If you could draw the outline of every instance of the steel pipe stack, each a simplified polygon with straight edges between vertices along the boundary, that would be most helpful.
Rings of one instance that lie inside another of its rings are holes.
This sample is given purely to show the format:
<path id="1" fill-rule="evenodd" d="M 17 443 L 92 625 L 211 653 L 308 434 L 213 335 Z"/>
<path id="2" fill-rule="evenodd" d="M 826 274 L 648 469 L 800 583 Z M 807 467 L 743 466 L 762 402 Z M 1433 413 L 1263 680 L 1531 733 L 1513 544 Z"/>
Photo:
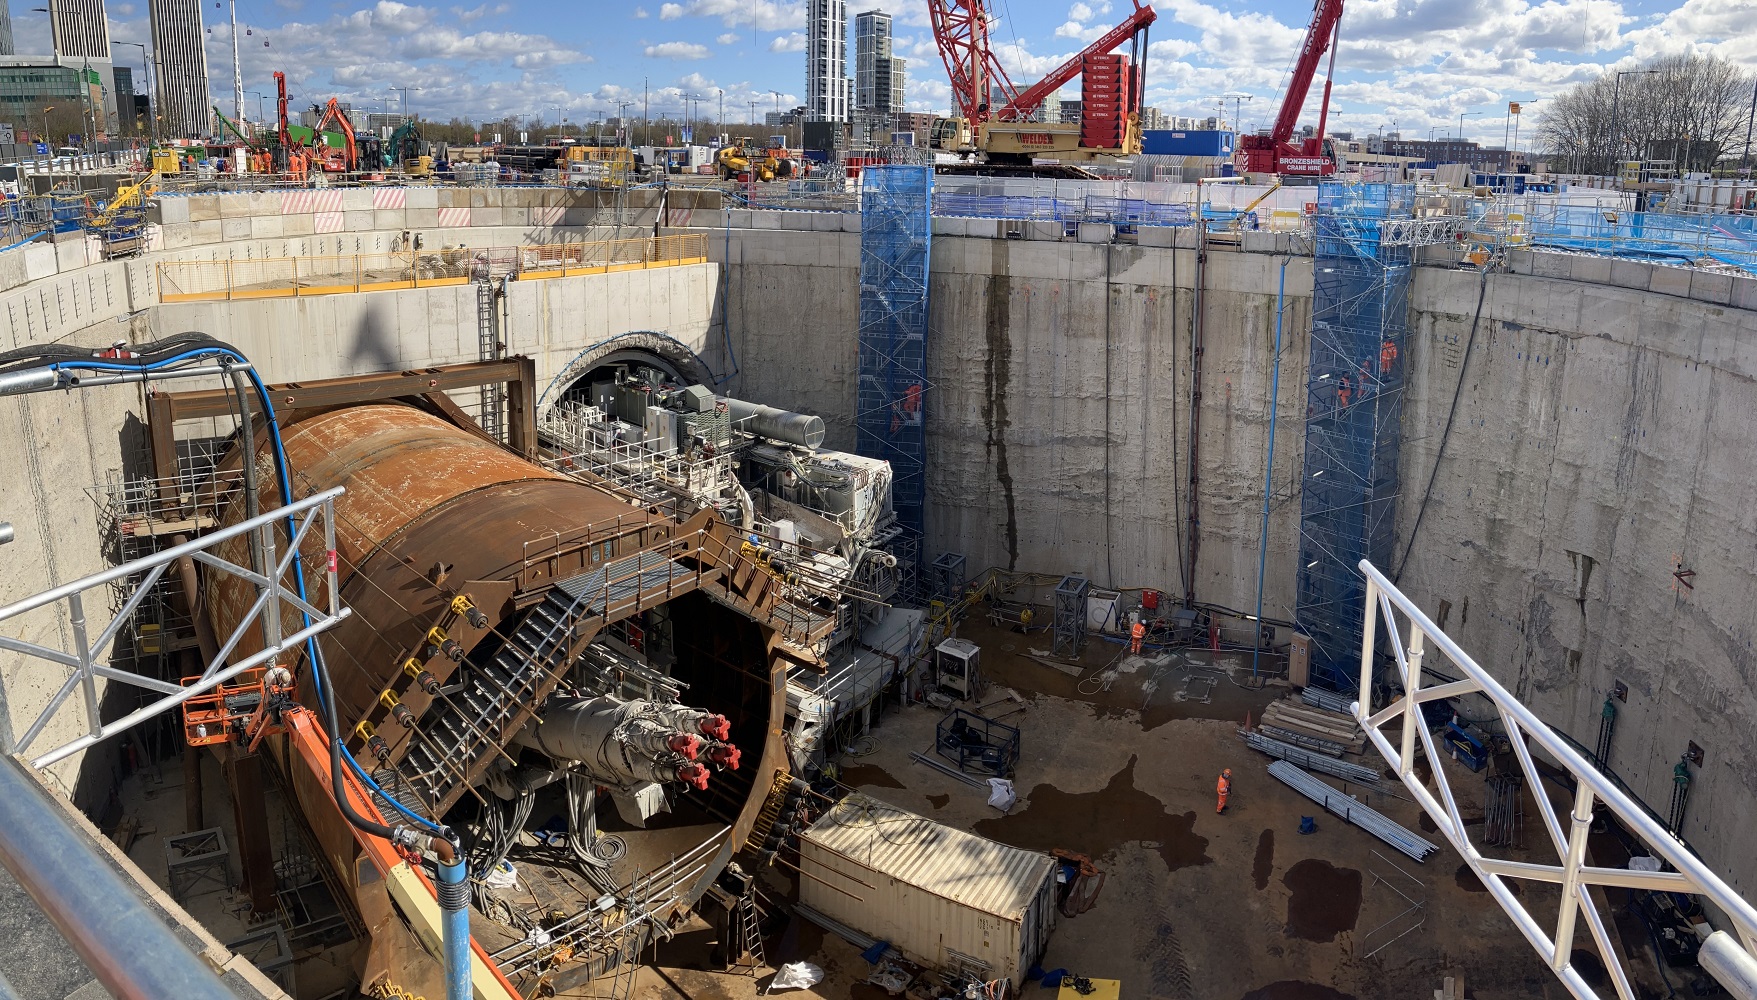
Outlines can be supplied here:
<path id="1" fill-rule="evenodd" d="M 1302 690 L 1302 699 L 1306 704 L 1329 711 L 1353 716 L 1353 705 L 1357 696 L 1308 686 Z"/>
<path id="2" fill-rule="evenodd" d="M 1376 770 L 1307 751 L 1299 747 L 1256 733 L 1247 732 L 1244 736 L 1245 741 L 1251 748 L 1309 770 L 1321 772 L 1355 783 L 1377 785 L 1380 775 Z"/>
<path id="3" fill-rule="evenodd" d="M 1320 805 L 1332 814 L 1367 831 L 1419 863 L 1429 855 L 1438 852 L 1439 848 L 1361 803 L 1331 787 L 1300 768 L 1284 760 L 1278 760 L 1268 766 L 1270 774 Z"/>

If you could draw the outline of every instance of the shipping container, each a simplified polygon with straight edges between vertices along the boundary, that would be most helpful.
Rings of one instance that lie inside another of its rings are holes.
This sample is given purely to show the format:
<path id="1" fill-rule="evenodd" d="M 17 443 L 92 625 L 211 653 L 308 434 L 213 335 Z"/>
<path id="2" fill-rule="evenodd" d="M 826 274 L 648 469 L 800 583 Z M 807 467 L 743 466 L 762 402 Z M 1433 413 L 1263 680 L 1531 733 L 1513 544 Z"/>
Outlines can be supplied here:
<path id="1" fill-rule="evenodd" d="M 1009 847 L 909 812 L 862 794 L 852 793 L 816 821 L 799 839 L 802 868 L 812 877 L 800 879 L 800 904 L 830 919 L 897 948 L 908 960 L 943 972 L 974 975 L 986 982 L 1007 978 L 1015 989 L 1023 985 L 1026 972 L 1041 959 L 1055 921 L 1056 861 L 1048 854 Z"/>
<path id="2" fill-rule="evenodd" d="M 1149 130 L 1142 133 L 1142 152 L 1150 154 L 1186 156 L 1229 157 L 1234 153 L 1235 134 L 1230 131 L 1162 130 Z"/>

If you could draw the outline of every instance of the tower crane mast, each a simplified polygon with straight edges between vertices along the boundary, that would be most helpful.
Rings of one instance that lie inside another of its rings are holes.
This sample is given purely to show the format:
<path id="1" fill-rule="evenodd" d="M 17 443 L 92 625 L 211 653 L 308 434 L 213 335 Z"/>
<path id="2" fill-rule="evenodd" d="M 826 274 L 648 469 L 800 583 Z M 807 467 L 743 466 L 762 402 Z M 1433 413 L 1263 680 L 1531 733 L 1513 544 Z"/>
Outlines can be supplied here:
<path id="1" fill-rule="evenodd" d="M 1238 143 L 1240 158 L 1247 173 L 1325 175 L 1335 172 L 1335 164 L 1324 152 L 1325 127 L 1333 78 L 1335 50 L 1344 4 L 1343 0 L 1317 0 L 1314 11 L 1277 118 L 1270 134 L 1241 136 Z M 1298 117 L 1307 96 L 1319 62 L 1327 51 L 1331 54 L 1316 136 L 1294 143 L 1293 137 Z"/>

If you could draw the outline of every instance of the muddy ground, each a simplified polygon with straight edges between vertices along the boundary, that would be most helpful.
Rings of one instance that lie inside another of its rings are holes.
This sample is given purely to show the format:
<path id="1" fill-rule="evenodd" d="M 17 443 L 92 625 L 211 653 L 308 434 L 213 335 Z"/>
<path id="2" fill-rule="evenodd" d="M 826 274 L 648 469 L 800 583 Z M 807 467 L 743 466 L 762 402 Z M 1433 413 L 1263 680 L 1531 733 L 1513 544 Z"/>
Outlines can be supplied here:
<path id="1" fill-rule="evenodd" d="M 1206 651 L 1133 661 L 1112 644 L 1094 643 L 1083 658 L 1084 681 L 1030 657 L 1050 644 L 1046 633 L 1022 636 L 976 623 L 961 632 L 983 647 L 984 666 L 994 685 L 982 704 L 999 702 L 1008 686 L 1025 698 L 1025 710 L 1004 720 L 1022 729 L 1022 753 L 1015 780 L 1020 799 L 1007 816 L 988 806 L 982 792 L 910 761 L 910 751 L 930 753 L 940 711 L 921 704 L 885 714 L 864 757 L 844 759 L 843 781 L 866 794 L 1008 844 L 1033 849 L 1063 848 L 1091 855 L 1109 875 L 1095 909 L 1059 923 L 1041 965 L 1122 981 L 1124 997 L 1217 1000 L 1327 1000 L 1430 997 L 1446 975 L 1462 975 L 1471 998 L 1562 998 L 1568 996 L 1485 890 L 1394 781 L 1385 793 L 1354 790 L 1373 807 L 1443 846 L 1422 865 L 1322 811 L 1266 774 L 1267 760 L 1238 741 L 1237 727 L 1287 689 L 1251 686 L 1249 654 L 1218 654 L 1224 673 L 1194 669 L 1214 662 Z M 883 991 L 861 981 L 870 969 L 855 948 L 807 923 L 792 919 L 769 940 L 769 962 L 811 960 L 828 972 L 811 996 L 880 1000 Z M 723 1000 L 753 996 L 768 980 L 704 972 L 688 946 L 660 956 L 640 981 L 636 996 Z M 1467 823 L 1480 822 L 1482 778 L 1447 760 L 1447 773 L 1471 800 L 1463 806 Z M 1644 944 L 1630 943 L 1644 996 L 1663 996 Z M 1545 922 L 1553 922 L 1556 894 L 1527 882 L 1523 898 Z M 1233 769 L 1233 795 L 1225 815 L 1215 814 L 1215 780 L 1222 767 Z M 1528 802 L 1525 847 L 1545 847 L 1536 813 Z M 1583 931 L 1577 965 L 1599 969 Z M 1316 815 L 1317 833 L 1299 835 L 1300 818 Z M 1108 667 L 1118 668 L 1108 688 L 1094 679 Z M 779 892 L 791 884 L 778 868 L 771 878 Z M 1538 852 L 1509 850 L 1503 856 L 1539 860 Z M 1190 678 L 1219 677 L 1212 690 Z M 1053 996 L 1032 984 L 1025 996 Z"/>

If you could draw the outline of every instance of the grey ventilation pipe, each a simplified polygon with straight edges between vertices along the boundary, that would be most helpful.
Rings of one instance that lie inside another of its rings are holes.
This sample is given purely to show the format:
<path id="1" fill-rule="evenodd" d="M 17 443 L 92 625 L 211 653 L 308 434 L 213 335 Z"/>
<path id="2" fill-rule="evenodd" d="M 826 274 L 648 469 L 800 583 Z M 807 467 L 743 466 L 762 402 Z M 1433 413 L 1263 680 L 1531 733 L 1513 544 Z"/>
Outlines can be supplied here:
<path id="1" fill-rule="evenodd" d="M 727 405 L 732 423 L 736 429 L 779 441 L 814 448 L 821 446 L 825 433 L 823 421 L 819 416 L 798 413 L 727 397 L 718 398 Z"/>

